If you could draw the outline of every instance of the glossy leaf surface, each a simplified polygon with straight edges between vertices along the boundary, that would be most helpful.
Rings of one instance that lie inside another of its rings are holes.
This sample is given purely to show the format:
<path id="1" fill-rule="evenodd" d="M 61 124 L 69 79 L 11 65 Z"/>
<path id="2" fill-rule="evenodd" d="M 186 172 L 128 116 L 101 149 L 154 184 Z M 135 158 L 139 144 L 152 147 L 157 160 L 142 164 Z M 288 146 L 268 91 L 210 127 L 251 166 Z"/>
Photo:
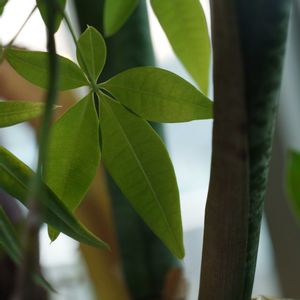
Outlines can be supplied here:
<path id="1" fill-rule="evenodd" d="M 49 187 L 43 184 L 39 205 L 42 213 L 43 221 L 51 225 L 57 230 L 66 234 L 80 242 L 94 246 L 103 248 L 107 248 L 108 246 L 83 227 Z M 0 187 L 8 193 L 19 200 L 26 206 L 31 184 L 31 180 L 34 175 L 33 171 L 15 156 L 3 147 L 0 147 Z"/>
<path id="2" fill-rule="evenodd" d="M 168 154 L 162 142 L 158 136 L 146 121 L 134 115 L 128 111 L 118 103 L 113 100 L 108 99 L 105 95 L 101 97 L 101 119 L 102 155 L 105 166 L 123 193 L 138 213 L 155 234 L 163 241 L 173 254 L 180 258 L 184 257 L 184 252 L 182 236 L 182 229 L 178 189 L 174 170 Z"/>
<path id="3" fill-rule="evenodd" d="M 151 5 L 175 53 L 187 70 L 204 93 L 207 94 L 208 88 L 210 57 L 210 43 L 205 15 L 203 9 L 199 0 L 151 0 Z"/>
<path id="4" fill-rule="evenodd" d="M 46 0 L 37 0 L 37 5 L 40 12 L 41 16 L 47 26 L 47 14 L 45 2 Z M 60 25 L 63 18 L 63 14 L 59 11 L 58 11 L 55 17 L 55 32 L 58 30 Z M 66 0 L 57 0 L 57 5 L 59 5 L 59 10 L 65 10 Z"/>
<path id="5" fill-rule="evenodd" d="M 6 56 L 7 60 L 12 67 L 23 77 L 30 82 L 43 88 L 47 88 L 48 84 L 48 57 L 47 52 L 18 50 L 10 48 L 11 49 L 6 49 Z M 74 63 L 70 60 L 64 57 L 58 55 L 59 69 L 58 90 L 65 90 L 77 88 L 88 84 L 87 80 L 80 68 Z"/>
<path id="6" fill-rule="evenodd" d="M 77 59 L 81 67 L 87 74 L 91 74 L 92 79 L 97 80 L 104 66 L 106 59 L 106 47 L 105 42 L 103 38 L 99 32 L 93 27 L 89 26 L 81 35 L 78 41 L 77 49 L 76 51 Z"/>
<path id="7" fill-rule="evenodd" d="M 126 21 L 133 11 L 137 5 L 138 4 L 138 0 L 105 0 L 104 13 L 104 27 L 106 35 L 110 36 L 117 32 L 122 26 Z"/>
<path id="8" fill-rule="evenodd" d="M 45 168 L 46 172 L 45 177 L 45 181 L 48 185 L 70 210 L 74 210 L 77 207 L 87 191 L 90 184 L 96 173 L 100 160 L 99 133 L 99 120 L 96 111 L 92 94 L 90 94 L 81 100 L 65 113 L 54 125 L 51 134 L 47 158 Z"/>
<path id="9" fill-rule="evenodd" d="M 150 121 L 163 122 L 182 122 L 200 119 L 207 119 L 212 118 L 212 102 L 204 95 L 189 83 L 175 74 L 162 69 L 151 67 L 141 67 L 128 70 L 117 75 L 100 86 L 104 88 L 111 93 L 114 97 L 131 110 L 138 115 Z"/>
<path id="10" fill-rule="evenodd" d="M 287 167 L 287 188 L 289 196 L 289 200 L 290 200 L 295 213 L 300 221 L 300 153 L 295 151 L 289 151 Z"/>
<path id="11" fill-rule="evenodd" d="M 40 102 L 35 102 L 15 101 L 0 101 L 0 127 L 5 127 L 9 126 L 29 120 L 33 118 L 37 117 L 42 114 L 44 108 L 44 104 Z"/>

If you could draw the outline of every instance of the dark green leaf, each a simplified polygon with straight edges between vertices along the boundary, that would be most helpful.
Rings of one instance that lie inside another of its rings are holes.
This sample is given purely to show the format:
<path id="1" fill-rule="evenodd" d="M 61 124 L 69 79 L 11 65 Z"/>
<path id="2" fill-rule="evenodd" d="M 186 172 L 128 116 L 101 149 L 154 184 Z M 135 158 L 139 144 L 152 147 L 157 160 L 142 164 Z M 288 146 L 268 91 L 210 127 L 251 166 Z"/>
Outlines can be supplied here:
<path id="1" fill-rule="evenodd" d="M 108 248 L 107 244 L 100 240 L 82 226 L 67 208 L 48 186 L 42 183 L 41 195 L 39 204 L 42 212 L 42 217 L 45 222 L 52 226 L 57 230 L 66 234 L 80 242 L 95 246 L 102 248 Z M 8 193 L 22 202 L 26 207 L 28 197 L 30 192 L 31 180 L 34 175 L 33 171 L 6 149 L 0 146 L 0 187 L 4 189 Z"/>
<path id="2" fill-rule="evenodd" d="M 141 67 L 128 70 L 117 75 L 99 86 L 104 88 L 124 105 L 138 115 L 150 121 L 163 122 L 182 122 L 200 119 L 207 119 L 212 118 L 212 102 L 192 85 L 178 76 L 168 71 L 162 69 L 151 67 Z"/>
<path id="3" fill-rule="evenodd" d="M 138 0 L 105 0 L 104 13 L 104 29 L 107 36 L 110 36 L 117 32 L 122 26 L 134 10 L 138 3 Z"/>
<path id="4" fill-rule="evenodd" d="M 89 26 L 81 35 L 79 39 L 76 52 L 78 61 L 83 70 L 88 74 L 92 75 L 92 79 L 97 80 L 104 66 L 106 59 L 106 47 L 105 42 L 103 38 L 99 32 L 94 28 Z"/>
<path id="5" fill-rule="evenodd" d="M 101 122 L 100 120 L 102 143 L 102 154 L 103 160 L 107 169 L 123 193 L 145 222 L 153 231 L 177 257 L 182 258 L 184 254 L 179 196 L 176 179 L 173 167 L 165 147 L 159 137 L 146 121 L 134 115 L 128 111 L 118 103 L 102 95 L 101 100 Z"/>
<path id="6" fill-rule="evenodd" d="M 0 0 L 0 17 L 2 14 L 4 9 L 6 4 L 7 4 L 8 0 Z"/>
<path id="7" fill-rule="evenodd" d="M 12 67 L 23 77 L 34 84 L 39 86 L 43 88 L 47 88 L 48 84 L 48 73 L 49 75 L 48 66 L 48 56 L 47 52 L 18 50 L 10 48 L 11 49 L 6 49 L 6 56 L 7 60 Z M 88 81 L 79 67 L 74 63 L 70 60 L 64 57 L 58 55 L 59 67 L 59 82 L 58 86 L 59 90 L 65 90 L 72 89 L 86 85 L 88 85 Z"/>
<path id="8" fill-rule="evenodd" d="M 0 127 L 5 127 L 9 126 L 29 120 L 38 116 L 42 114 L 44 108 L 44 104 L 39 102 L 12 101 L 0 101 Z"/>
<path id="9" fill-rule="evenodd" d="M 175 53 L 180 60 L 204 93 L 207 94 L 208 86 L 210 59 L 210 43 L 205 15 L 203 9 L 199 0 L 151 0 L 152 7 Z"/>
<path id="10" fill-rule="evenodd" d="M 58 30 L 60 25 L 63 18 L 63 13 L 62 15 L 61 11 L 65 10 L 66 0 L 57 0 L 57 4 L 59 5 L 59 8 L 57 13 L 55 17 L 55 32 Z M 45 2 L 47 0 L 37 0 L 37 5 L 41 15 L 46 25 L 48 24 L 47 18 L 47 14 Z"/>
<path id="11" fill-rule="evenodd" d="M 45 181 L 48 185 L 70 210 L 73 210 L 77 207 L 87 191 L 90 184 L 96 173 L 100 160 L 99 133 L 99 121 L 94 104 L 94 100 L 92 94 L 90 94 L 81 100 L 65 113 L 54 125 L 51 134 L 47 160 L 45 166 L 46 172 L 45 177 Z"/>
<path id="12" fill-rule="evenodd" d="M 295 213 L 299 219 L 300 221 L 300 153 L 292 150 L 290 151 L 289 151 L 287 167 L 287 188 L 289 197 L 289 201 L 290 200 Z"/>

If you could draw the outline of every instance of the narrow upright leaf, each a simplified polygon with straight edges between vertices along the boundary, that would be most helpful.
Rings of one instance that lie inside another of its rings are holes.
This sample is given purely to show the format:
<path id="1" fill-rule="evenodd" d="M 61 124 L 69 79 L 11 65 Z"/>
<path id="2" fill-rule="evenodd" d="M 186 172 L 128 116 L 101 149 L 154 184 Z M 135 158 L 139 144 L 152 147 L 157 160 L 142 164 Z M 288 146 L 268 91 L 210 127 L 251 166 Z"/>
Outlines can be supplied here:
<path id="1" fill-rule="evenodd" d="M 44 103 L 38 102 L 13 101 L 0 101 L 0 127 L 5 127 L 9 126 L 29 120 L 33 118 L 37 117 L 43 113 Z"/>
<path id="2" fill-rule="evenodd" d="M 210 43 L 205 15 L 203 9 L 199 0 L 151 0 L 151 5 L 175 53 L 187 70 L 204 93 L 207 94 L 208 86 L 210 59 Z"/>
<path id="3" fill-rule="evenodd" d="M 96 237 L 81 225 L 67 208 L 48 186 L 42 184 L 41 198 L 37 199 L 41 201 L 39 203 L 42 214 L 43 221 L 54 227 L 55 229 L 68 235 L 78 241 L 83 243 L 102 248 L 108 248 L 107 244 Z M 21 161 L 6 149 L 0 146 L 0 187 L 8 193 L 22 202 L 25 206 L 28 205 L 27 201 L 30 192 L 31 180 L 34 175 L 33 171 Z"/>
<path id="4" fill-rule="evenodd" d="M 289 151 L 287 167 L 287 189 L 290 201 L 295 213 L 299 220 L 300 220 L 300 153 L 292 150 L 290 151 Z"/>
<path id="5" fill-rule="evenodd" d="M 70 210 L 73 210 L 77 207 L 87 191 L 99 165 L 100 159 L 99 134 L 99 120 L 96 111 L 92 94 L 89 94 L 70 109 L 55 123 L 52 130 L 45 168 L 45 180 L 48 185 Z"/>
<path id="6" fill-rule="evenodd" d="M 4 9 L 6 4 L 7 4 L 8 0 L 0 0 L 0 17 L 2 14 Z"/>
<path id="7" fill-rule="evenodd" d="M 55 32 L 58 30 L 62 20 L 63 19 L 63 15 L 61 11 L 60 10 L 64 11 L 63 10 L 65 9 L 66 1 L 67 0 L 57 0 L 57 5 L 59 5 L 55 18 Z M 47 0 L 37 0 L 37 5 L 40 12 L 41 16 L 47 26 L 48 23 L 47 18 L 47 14 L 45 2 Z"/>
<path id="8" fill-rule="evenodd" d="M 76 51 L 77 59 L 81 67 L 86 73 L 91 75 L 93 80 L 97 80 L 104 66 L 106 59 L 106 47 L 105 42 L 101 34 L 93 27 L 89 26 L 81 35 L 78 41 L 77 47 Z"/>
<path id="9" fill-rule="evenodd" d="M 11 48 L 6 50 L 6 56 L 7 60 L 12 67 L 23 77 L 34 84 L 39 86 L 43 88 L 47 88 L 48 84 L 48 77 L 49 71 L 48 64 L 48 56 L 47 52 L 18 50 Z M 58 86 L 59 90 L 65 90 L 72 89 L 86 85 L 88 85 L 88 81 L 79 67 L 74 63 L 70 60 L 64 57 L 58 55 L 59 69 L 59 73 Z"/>
<path id="10" fill-rule="evenodd" d="M 163 122 L 182 122 L 200 119 L 207 119 L 212 118 L 212 102 L 204 95 L 189 83 L 175 74 L 162 69 L 151 67 L 141 67 L 128 70 L 117 75 L 100 86 L 110 92 L 114 97 L 131 110 L 138 115 L 150 121 Z"/>
<path id="11" fill-rule="evenodd" d="M 107 36 L 110 36 L 117 32 L 122 26 L 134 10 L 138 3 L 138 0 L 105 0 L 104 13 L 104 29 Z"/>
<path id="12" fill-rule="evenodd" d="M 174 170 L 168 154 L 162 142 L 158 136 L 146 121 L 136 116 L 129 112 L 118 103 L 110 99 L 106 96 L 102 95 L 101 102 L 101 120 L 100 120 L 102 144 L 102 154 L 103 160 L 107 169 L 128 200 L 150 228 L 163 241 L 173 254 L 180 258 L 184 257 L 184 250 L 182 236 L 182 229 L 178 189 Z"/>

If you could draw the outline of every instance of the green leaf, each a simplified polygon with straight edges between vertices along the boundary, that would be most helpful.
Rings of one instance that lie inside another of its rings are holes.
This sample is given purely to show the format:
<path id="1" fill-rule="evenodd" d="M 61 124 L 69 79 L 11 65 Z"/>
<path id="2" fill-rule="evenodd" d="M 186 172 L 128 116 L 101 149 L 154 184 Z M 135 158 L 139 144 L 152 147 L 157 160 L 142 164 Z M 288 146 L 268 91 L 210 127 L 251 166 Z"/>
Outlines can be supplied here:
<path id="1" fill-rule="evenodd" d="M 128 70 L 117 75 L 99 86 L 105 89 L 124 105 L 138 115 L 148 120 L 158 122 L 182 122 L 200 119 L 208 119 L 212 118 L 212 102 L 204 95 L 189 83 L 173 73 L 162 69 L 151 67 L 141 67 Z"/>
<path id="2" fill-rule="evenodd" d="M 0 101 L 0 127 L 5 127 L 9 126 L 29 120 L 33 118 L 37 117 L 42 114 L 44 107 L 44 103 L 38 102 L 13 101 Z"/>
<path id="3" fill-rule="evenodd" d="M 181 259 L 184 255 L 179 195 L 175 174 L 171 161 L 165 147 L 159 137 L 146 121 L 134 115 L 128 111 L 118 103 L 104 95 L 101 96 L 101 118 L 100 122 L 102 143 L 102 155 L 105 166 L 123 193 L 145 222 L 153 231 L 166 245 L 171 251 L 175 255 Z"/>
<path id="4" fill-rule="evenodd" d="M 89 26 L 81 35 L 78 41 L 76 53 L 79 64 L 84 71 L 92 76 L 92 79 L 97 80 L 104 66 L 106 59 L 106 47 L 105 42 L 101 34 L 93 27 Z"/>
<path id="5" fill-rule="evenodd" d="M 205 15 L 203 9 L 199 0 L 151 0 L 151 5 L 175 53 L 187 70 L 204 93 L 207 94 L 208 88 L 210 61 L 210 43 Z"/>
<path id="6" fill-rule="evenodd" d="M 49 73 L 48 68 L 48 56 L 47 52 L 33 51 L 18 50 L 11 48 L 6 49 L 6 56 L 7 60 L 12 67 L 23 77 L 34 84 L 39 86 L 43 88 L 47 88 L 48 84 L 48 75 Z M 80 68 L 74 63 L 70 60 L 64 57 L 58 55 L 59 69 L 58 90 L 65 90 L 77 88 L 88 84 L 87 80 Z"/>
<path id="7" fill-rule="evenodd" d="M 117 32 L 123 25 L 129 17 L 136 7 L 139 1 L 137 0 L 105 0 L 104 11 L 104 29 L 107 36 L 110 36 Z"/>
<path id="8" fill-rule="evenodd" d="M 48 24 L 47 17 L 47 12 L 45 2 L 47 0 L 37 0 L 36 2 L 42 18 L 43 19 L 45 24 L 47 25 Z M 57 12 L 56 16 L 55 17 L 55 32 L 58 30 L 60 25 L 63 18 L 63 14 L 61 12 Z M 63 12 L 64 8 L 65 10 L 66 0 L 55 0 L 57 1 L 57 5 L 59 5 L 59 10 L 60 8 Z"/>
<path id="9" fill-rule="evenodd" d="M 81 225 L 67 208 L 48 186 L 42 184 L 40 201 L 39 203 L 42 214 L 43 221 L 54 227 L 55 229 L 68 235 L 78 241 L 83 243 L 102 248 L 108 248 L 107 244 L 96 237 Z M 0 187 L 4 189 L 8 193 L 22 202 L 26 207 L 28 197 L 30 193 L 31 180 L 35 173 L 27 166 L 6 149 L 0 146 Z"/>
<path id="10" fill-rule="evenodd" d="M 45 168 L 45 181 L 48 185 L 70 210 L 75 210 L 86 193 L 95 175 L 100 162 L 99 131 L 99 121 L 95 107 L 92 94 L 90 94 L 81 100 L 65 113 L 54 125 L 51 134 L 47 158 Z"/>
<path id="11" fill-rule="evenodd" d="M 6 4 L 7 4 L 8 0 L 0 0 L 0 17 L 2 14 L 4 9 Z"/>
<path id="12" fill-rule="evenodd" d="M 296 151 L 292 150 L 290 150 L 288 155 L 287 170 L 287 189 L 290 201 L 295 213 L 299 220 L 300 220 L 300 153 Z"/>
<path id="13" fill-rule="evenodd" d="M 15 231 L 12 224 L 2 208 L 0 206 L 0 246 L 4 249 L 5 253 L 16 263 L 20 265 L 22 257 L 21 245 L 18 239 Z M 36 283 L 48 290 L 48 291 L 55 292 L 51 285 L 43 278 L 41 274 L 36 273 L 35 271 L 32 275 Z"/>

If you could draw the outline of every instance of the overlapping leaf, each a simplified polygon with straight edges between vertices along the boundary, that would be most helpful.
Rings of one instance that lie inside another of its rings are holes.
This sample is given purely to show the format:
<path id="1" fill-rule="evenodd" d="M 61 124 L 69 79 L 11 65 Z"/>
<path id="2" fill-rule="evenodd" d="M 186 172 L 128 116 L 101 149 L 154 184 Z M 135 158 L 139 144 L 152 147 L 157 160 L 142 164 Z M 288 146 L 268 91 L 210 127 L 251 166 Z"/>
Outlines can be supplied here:
<path id="1" fill-rule="evenodd" d="M 146 121 L 134 115 L 128 111 L 118 103 L 110 99 L 106 96 L 102 95 L 101 100 L 101 120 L 102 156 L 106 167 L 113 178 L 129 201 L 145 222 L 177 257 L 182 258 L 184 255 L 179 197 L 176 179 L 173 167 L 168 154 L 162 142 L 158 136 Z"/>
<path id="2" fill-rule="evenodd" d="M 41 192 L 41 196 L 38 200 L 42 213 L 43 221 L 54 227 L 57 230 L 66 234 L 80 242 L 107 249 L 108 245 L 96 237 L 81 225 L 49 187 L 42 183 Z M 4 189 L 8 193 L 22 202 L 26 207 L 30 189 L 30 182 L 34 174 L 33 171 L 6 149 L 0 146 L 0 187 Z"/>
<path id="3" fill-rule="evenodd" d="M 5 51 L 6 58 L 10 65 L 23 77 L 34 84 L 39 86 L 43 88 L 47 88 L 48 84 L 48 76 L 49 72 L 48 63 L 48 56 L 47 52 L 18 50 L 11 48 Z M 58 89 L 61 90 L 65 90 L 77 88 L 88 84 L 88 82 L 82 71 L 75 63 L 68 59 L 64 57 L 58 55 L 59 68 Z"/>
<path id="4" fill-rule="evenodd" d="M 290 200 L 295 213 L 299 219 L 300 221 L 300 166 L 300 153 L 296 151 L 289 151 L 287 167 L 287 188 Z"/>
<path id="5" fill-rule="evenodd" d="M 137 5 L 139 0 L 105 0 L 104 13 L 104 27 L 106 35 L 110 36 L 117 32 L 122 26 L 134 10 Z"/>
<path id="6" fill-rule="evenodd" d="M 138 115 L 150 121 L 163 122 L 183 122 L 198 119 L 207 119 L 212 118 L 212 102 L 204 95 L 189 83 L 178 76 L 168 71 L 162 69 L 151 67 L 141 67 L 128 70 L 117 75 L 100 86 L 110 92 L 114 97 L 131 110 Z"/>
<path id="7" fill-rule="evenodd" d="M 44 106 L 44 104 L 40 102 L 35 102 L 15 101 L 0 101 L 0 127 L 5 127 L 9 126 L 29 120 L 33 118 L 37 117 L 42 114 Z"/>
<path id="8" fill-rule="evenodd" d="M 94 28 L 89 26 L 81 35 L 78 41 L 77 47 L 76 51 L 77 59 L 81 67 L 86 73 L 91 75 L 93 80 L 97 80 L 104 66 L 106 59 L 106 47 L 105 42 L 103 38 L 99 32 Z"/>
<path id="9" fill-rule="evenodd" d="M 208 88 L 209 69 L 210 63 L 210 44 L 207 25 L 203 9 L 199 0 L 151 0 L 151 5 L 174 51 L 177 56 L 180 60 L 204 93 L 207 94 Z"/>

